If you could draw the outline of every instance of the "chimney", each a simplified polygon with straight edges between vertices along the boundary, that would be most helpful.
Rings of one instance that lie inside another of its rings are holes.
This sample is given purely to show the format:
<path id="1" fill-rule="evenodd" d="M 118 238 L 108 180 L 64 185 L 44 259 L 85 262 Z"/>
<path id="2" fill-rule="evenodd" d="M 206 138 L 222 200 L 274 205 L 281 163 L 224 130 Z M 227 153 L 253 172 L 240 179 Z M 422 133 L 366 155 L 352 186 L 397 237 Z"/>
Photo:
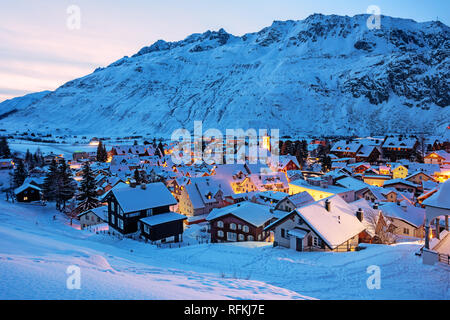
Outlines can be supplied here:
<path id="1" fill-rule="evenodd" d="M 331 209 L 331 203 L 329 199 L 326 199 L 325 202 L 325 208 L 329 213 Z"/>
<path id="2" fill-rule="evenodd" d="M 359 208 L 357 211 L 356 216 L 360 222 L 362 222 L 364 217 L 364 213 L 362 209 L 363 208 Z"/>
<path id="3" fill-rule="evenodd" d="M 401 206 L 402 210 L 405 212 L 407 212 L 407 205 L 402 203 Z"/>
<path id="4" fill-rule="evenodd" d="M 378 210 L 378 204 L 376 201 L 373 205 L 373 209 Z"/>
<path id="5" fill-rule="evenodd" d="M 146 184 L 145 183 L 141 183 L 140 185 L 141 189 L 146 190 Z"/>

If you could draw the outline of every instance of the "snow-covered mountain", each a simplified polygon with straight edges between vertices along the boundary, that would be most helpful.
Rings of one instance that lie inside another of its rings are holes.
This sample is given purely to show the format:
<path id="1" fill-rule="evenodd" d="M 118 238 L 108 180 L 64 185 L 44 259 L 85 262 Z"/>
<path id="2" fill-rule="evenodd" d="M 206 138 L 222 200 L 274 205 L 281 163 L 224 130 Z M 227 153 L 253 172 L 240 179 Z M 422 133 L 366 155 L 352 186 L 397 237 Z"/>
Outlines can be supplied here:
<path id="1" fill-rule="evenodd" d="M 58 128 L 69 133 L 116 134 L 156 134 L 168 136 L 177 128 L 192 129 L 194 120 L 203 120 L 203 128 L 254 128 L 281 129 L 280 134 L 365 134 L 391 132 L 436 132 L 446 127 L 450 118 L 450 92 L 449 88 L 450 66 L 450 28 L 437 21 L 420 23 L 411 20 L 381 16 L 381 29 L 369 30 L 366 23 L 369 15 L 358 15 L 354 17 L 316 14 L 300 21 L 275 21 L 270 27 L 238 37 L 221 30 L 191 35 L 182 41 L 174 42 L 159 41 L 130 57 L 125 57 L 84 77 L 69 82 L 52 92 L 44 94 L 30 103 L 29 95 L 15 100 L 15 111 L 11 113 L 7 101 L 0 104 L 0 128 L 40 131 L 48 131 Z"/>

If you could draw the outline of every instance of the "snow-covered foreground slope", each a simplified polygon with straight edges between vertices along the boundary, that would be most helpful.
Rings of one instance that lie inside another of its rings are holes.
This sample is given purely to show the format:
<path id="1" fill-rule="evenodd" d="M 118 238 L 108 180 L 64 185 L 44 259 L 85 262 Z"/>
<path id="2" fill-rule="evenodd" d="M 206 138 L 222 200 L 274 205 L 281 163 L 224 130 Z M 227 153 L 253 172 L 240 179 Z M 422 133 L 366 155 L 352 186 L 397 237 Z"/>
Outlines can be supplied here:
<path id="1" fill-rule="evenodd" d="M 414 253 L 420 246 L 416 244 L 402 244 L 395 246 L 370 246 L 361 252 L 341 253 L 302 253 L 272 248 L 269 244 L 255 243 L 197 245 L 175 249 L 161 249 L 131 240 L 121 240 L 75 229 L 69 226 L 63 217 L 52 218 L 56 212 L 49 208 L 7 203 L 0 200 L 0 259 L 1 299 L 257 299 L 301 299 L 309 297 L 324 299 L 449 299 L 449 270 L 439 267 L 424 266 Z M 78 265 L 81 269 L 81 290 L 68 290 L 66 286 L 66 270 L 69 265 Z M 381 290 L 369 290 L 365 284 L 369 275 L 366 271 L 369 265 L 378 265 L 381 270 Z"/>
<path id="2" fill-rule="evenodd" d="M 382 16 L 380 29 L 369 30 L 366 23 L 369 15 L 345 16 L 315 14 L 301 21 L 275 21 L 272 25 L 257 32 L 235 37 L 224 30 L 191 35 L 184 40 L 170 43 L 162 40 L 142 49 L 131 57 L 125 57 L 84 77 L 72 81 L 30 103 L 30 96 L 0 104 L 0 114 L 9 111 L 13 102 L 18 111 L 0 119 L 0 129 L 48 132 L 58 129 L 62 132 L 84 134 L 158 134 L 168 138 L 173 130 L 184 127 L 192 130 L 195 119 L 203 121 L 205 130 L 209 128 L 256 128 L 281 129 L 281 135 L 312 134 L 383 134 L 387 132 L 436 132 L 447 127 L 450 116 L 450 94 L 448 78 L 450 67 L 449 51 L 450 41 L 449 27 L 437 21 L 420 23 L 410 20 Z"/>

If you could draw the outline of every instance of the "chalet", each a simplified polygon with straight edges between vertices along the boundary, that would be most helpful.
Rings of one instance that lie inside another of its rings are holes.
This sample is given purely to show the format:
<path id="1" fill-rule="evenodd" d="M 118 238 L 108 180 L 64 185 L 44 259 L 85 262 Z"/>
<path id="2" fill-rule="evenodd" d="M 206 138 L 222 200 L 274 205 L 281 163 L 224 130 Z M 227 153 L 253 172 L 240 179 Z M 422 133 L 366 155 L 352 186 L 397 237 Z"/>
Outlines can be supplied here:
<path id="1" fill-rule="evenodd" d="M 10 169 L 14 167 L 14 163 L 12 159 L 0 159 L 0 169 Z"/>
<path id="2" fill-rule="evenodd" d="M 106 206 L 101 206 L 99 207 L 90 209 L 90 210 L 78 214 L 77 218 L 79 219 L 82 230 L 83 229 L 89 226 L 102 224 L 104 223 L 108 223 L 108 207 Z"/>
<path id="3" fill-rule="evenodd" d="M 289 195 L 280 200 L 275 207 L 276 211 L 277 210 L 288 212 L 291 212 L 297 208 L 299 208 L 303 206 L 311 203 L 315 201 L 313 197 L 307 192 L 303 191 L 305 192 L 296 193 L 298 194 Z"/>
<path id="4" fill-rule="evenodd" d="M 313 197 L 315 201 L 329 197 L 334 195 L 338 195 L 342 197 L 346 201 L 351 202 L 355 200 L 355 194 L 354 190 L 348 189 L 341 187 L 324 183 L 320 185 L 314 185 L 303 180 L 297 180 L 289 183 L 289 194 L 295 194 L 303 192 L 307 192 Z"/>
<path id="5" fill-rule="evenodd" d="M 141 236 L 148 240 L 154 242 L 158 241 L 165 242 L 179 242 L 182 240 L 183 228 L 183 221 L 187 219 L 184 215 L 179 214 L 175 212 L 168 212 L 160 214 L 156 214 L 139 219 Z"/>
<path id="6" fill-rule="evenodd" d="M 283 192 L 271 191 L 263 191 L 261 192 L 251 192 L 252 196 L 250 198 L 252 202 L 269 206 L 273 208 L 275 208 L 278 204 L 281 201 L 288 196 L 290 195 L 288 194 Z"/>
<path id="7" fill-rule="evenodd" d="M 142 224 L 150 223 L 146 219 L 142 223 L 141 219 L 160 215 L 164 217 L 157 221 L 165 221 L 151 229 L 157 234 L 162 234 L 168 237 L 173 236 L 178 238 L 180 229 L 179 224 L 183 222 L 171 214 L 170 207 L 176 205 L 177 202 L 163 183 L 157 183 L 143 184 L 135 188 L 121 185 L 111 189 L 106 198 L 108 205 L 108 223 L 110 227 L 123 234 L 129 234 L 141 231 L 145 238 L 149 236 L 143 228 Z M 164 232 L 154 231 L 159 228 L 163 229 Z M 169 236 L 166 227 L 170 229 L 171 235 Z"/>
<path id="8" fill-rule="evenodd" d="M 274 171 L 286 172 L 292 170 L 299 170 L 300 168 L 300 164 L 299 164 L 297 159 L 295 156 L 285 155 L 281 155 L 277 157 L 269 157 L 268 160 L 270 168 Z"/>
<path id="9" fill-rule="evenodd" d="M 435 181 L 434 178 L 427 174 L 423 172 L 419 171 L 420 172 L 416 172 L 406 177 L 405 180 L 406 180 L 413 183 L 417 185 L 421 185 L 424 181 Z"/>
<path id="10" fill-rule="evenodd" d="M 270 232 L 263 229 L 274 219 L 274 215 L 271 211 L 270 207 L 250 202 L 237 203 L 237 204 L 218 209 L 213 209 L 206 219 L 210 224 L 211 242 L 228 242 L 251 241 L 264 241 L 269 237 Z"/>
<path id="11" fill-rule="evenodd" d="M 287 180 L 286 176 L 284 172 L 272 172 L 268 173 L 257 173 L 249 175 L 243 182 L 241 185 L 247 191 L 245 192 L 252 191 L 272 191 L 283 192 L 287 193 L 289 190 L 289 184 Z"/>
<path id="12" fill-rule="evenodd" d="M 179 212 L 189 217 L 193 217 L 204 216 L 206 219 L 206 215 L 210 213 L 213 208 L 220 208 L 226 205 L 225 201 L 225 197 L 233 194 L 233 192 L 228 184 L 214 176 L 210 177 L 198 178 L 191 178 L 191 183 L 186 185 L 181 192 L 178 209 Z"/>
<path id="13" fill-rule="evenodd" d="M 417 193 L 418 187 L 416 184 L 411 182 L 404 179 L 391 179 L 393 180 L 389 180 L 385 181 L 383 187 L 388 188 L 390 187 L 402 192 L 408 192 L 413 194 Z"/>
<path id="14" fill-rule="evenodd" d="M 356 158 L 357 154 L 363 146 L 362 144 L 358 142 L 354 142 L 346 140 L 342 140 L 337 142 L 336 142 L 331 149 L 330 152 L 334 154 L 340 158 Z"/>
<path id="15" fill-rule="evenodd" d="M 327 198 L 302 207 L 285 214 L 285 215 L 268 226 L 265 230 L 274 230 L 274 246 L 280 246 L 292 249 L 298 251 L 354 251 L 358 246 L 359 234 L 366 229 L 361 222 L 355 215 L 355 208 L 336 195 Z"/>
<path id="16" fill-rule="evenodd" d="M 450 153 L 449 153 L 444 150 L 438 150 L 432 152 L 428 154 L 424 157 L 424 163 L 429 164 L 438 164 L 439 166 L 443 166 L 445 165 L 450 166 Z"/>
<path id="17" fill-rule="evenodd" d="M 19 187 L 14 190 L 14 192 L 15 196 L 18 202 L 27 202 L 40 201 L 42 197 L 42 189 L 34 184 L 28 182 L 23 184 Z"/>
<path id="18" fill-rule="evenodd" d="M 410 159 L 415 153 L 419 143 L 416 138 L 408 138 L 400 136 L 387 136 L 382 146 L 382 152 L 385 159 L 390 159 L 391 161 L 395 161 L 399 159 Z"/>
<path id="19" fill-rule="evenodd" d="M 373 163 L 379 160 L 381 153 L 380 149 L 376 146 L 364 145 L 360 148 L 356 154 L 356 161 L 359 162 L 366 162 Z"/>
<path id="20" fill-rule="evenodd" d="M 379 207 L 383 214 L 390 224 L 391 229 L 393 233 L 399 236 L 413 237 L 418 238 L 423 238 L 424 236 L 425 210 L 421 208 L 417 207 L 411 205 L 406 202 L 403 202 L 400 204 L 389 202 L 384 203 L 380 203 Z"/>
<path id="21" fill-rule="evenodd" d="M 336 185 L 350 190 L 354 190 L 355 194 L 355 199 L 357 199 L 362 198 L 362 194 L 371 186 L 362 181 L 353 177 L 346 177 L 336 181 Z"/>

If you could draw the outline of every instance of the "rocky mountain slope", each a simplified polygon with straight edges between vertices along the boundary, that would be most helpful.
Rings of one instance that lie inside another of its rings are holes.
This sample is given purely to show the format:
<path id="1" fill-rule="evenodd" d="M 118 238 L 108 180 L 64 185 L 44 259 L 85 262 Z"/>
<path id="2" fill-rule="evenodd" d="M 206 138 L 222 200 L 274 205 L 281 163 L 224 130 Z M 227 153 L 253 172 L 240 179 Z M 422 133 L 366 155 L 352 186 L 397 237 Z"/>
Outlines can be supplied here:
<path id="1" fill-rule="evenodd" d="M 28 96 L 15 99 L 15 111 L 11 113 L 10 101 L 0 103 L 0 128 L 40 131 L 49 131 L 58 128 L 69 133 L 118 134 L 157 134 L 168 137 L 177 127 L 192 130 L 194 120 L 203 120 L 203 128 L 255 128 L 280 129 L 280 134 L 381 134 L 387 132 L 437 132 L 448 126 L 450 117 L 449 77 L 450 73 L 450 28 L 439 22 L 418 23 L 412 20 L 381 16 L 381 29 L 368 30 L 366 23 L 369 15 L 358 15 L 354 17 L 316 14 L 300 21 L 275 21 L 270 27 L 238 37 L 221 30 L 192 35 L 179 42 L 159 41 L 130 57 L 125 57 L 84 77 L 69 82 L 52 92 L 44 94 L 30 103 Z"/>

